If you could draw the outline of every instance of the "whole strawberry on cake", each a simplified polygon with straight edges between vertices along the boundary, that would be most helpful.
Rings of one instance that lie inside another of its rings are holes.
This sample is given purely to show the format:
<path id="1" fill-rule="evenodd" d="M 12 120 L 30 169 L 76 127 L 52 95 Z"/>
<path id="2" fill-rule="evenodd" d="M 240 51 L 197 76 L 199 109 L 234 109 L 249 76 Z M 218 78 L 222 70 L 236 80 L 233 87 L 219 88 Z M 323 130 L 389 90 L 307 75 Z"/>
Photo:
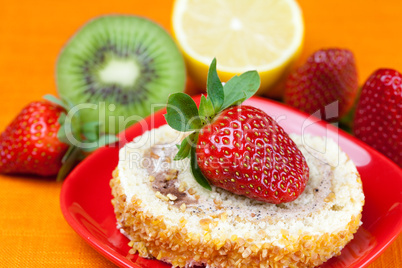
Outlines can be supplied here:
<path id="1" fill-rule="evenodd" d="M 146 132 L 120 150 L 120 161 L 113 174 L 111 184 L 117 226 L 130 240 L 131 253 L 138 252 L 141 257 L 154 258 L 179 267 L 189 267 L 193 265 L 204 265 L 211 267 L 314 267 L 339 254 L 341 250 L 351 239 L 361 224 L 361 215 L 364 199 L 360 177 L 353 163 L 335 142 L 324 137 L 300 136 L 289 134 L 271 117 L 260 109 L 241 104 L 258 90 L 260 82 L 257 71 L 250 71 L 234 77 L 223 86 L 218 77 L 215 59 L 210 66 L 207 82 L 208 97 L 202 96 L 199 108 L 190 96 L 180 93 L 170 95 L 165 116 L 167 124 Z"/>

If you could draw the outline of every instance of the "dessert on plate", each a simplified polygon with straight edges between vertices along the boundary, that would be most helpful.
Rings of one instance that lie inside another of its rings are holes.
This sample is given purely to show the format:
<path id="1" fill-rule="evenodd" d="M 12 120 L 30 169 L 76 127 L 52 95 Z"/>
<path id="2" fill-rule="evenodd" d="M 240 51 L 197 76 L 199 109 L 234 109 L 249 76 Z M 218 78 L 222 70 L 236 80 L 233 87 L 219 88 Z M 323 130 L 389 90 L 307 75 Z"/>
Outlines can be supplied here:
<path id="1" fill-rule="evenodd" d="M 335 142 L 324 137 L 289 135 L 271 118 L 262 111 L 250 106 L 240 105 L 259 85 L 258 76 L 251 72 L 242 75 L 222 86 L 214 72 L 214 61 L 210 68 L 208 87 L 208 99 L 202 96 L 199 111 L 189 96 L 179 93 L 170 96 L 165 118 L 168 124 L 148 131 L 123 147 L 119 154 L 119 161 L 110 183 L 114 197 L 112 201 L 117 219 L 117 228 L 130 239 L 131 253 L 138 252 L 141 257 L 153 258 L 170 263 L 175 267 L 190 267 L 194 265 L 204 265 L 208 267 L 314 267 L 339 254 L 341 250 L 351 239 L 361 224 L 361 215 L 364 199 L 360 177 L 354 164 Z"/>

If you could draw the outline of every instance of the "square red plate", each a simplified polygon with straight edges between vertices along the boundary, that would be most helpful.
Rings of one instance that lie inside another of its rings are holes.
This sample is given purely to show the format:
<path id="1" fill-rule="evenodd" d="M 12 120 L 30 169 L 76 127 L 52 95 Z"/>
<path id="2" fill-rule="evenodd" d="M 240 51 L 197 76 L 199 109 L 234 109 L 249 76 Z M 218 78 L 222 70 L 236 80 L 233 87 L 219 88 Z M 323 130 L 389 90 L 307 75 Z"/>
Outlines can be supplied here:
<path id="1" fill-rule="evenodd" d="M 392 162 L 360 141 L 331 125 L 296 110 L 270 100 L 254 97 L 244 103 L 263 110 L 277 121 L 288 133 L 305 134 L 324 136 L 334 139 L 356 164 L 358 170 L 361 174 L 366 201 L 363 211 L 363 224 L 356 234 L 354 239 L 344 248 L 340 256 L 331 259 L 321 267 L 365 267 L 383 252 L 388 245 L 397 237 L 402 228 L 402 170 Z M 122 267 L 138 267 L 145 268 L 170 267 L 170 265 L 154 260 L 148 260 L 129 254 L 128 239 L 121 234 L 116 228 L 116 222 L 111 201 L 112 197 L 109 185 L 111 174 L 118 162 L 118 155 L 119 147 L 102 147 L 77 166 L 64 182 L 61 193 L 60 202 L 62 212 L 66 220 L 75 231 L 94 248 L 114 263 Z M 160 111 L 128 129 L 120 135 L 121 140 L 120 147 L 145 131 L 165 124 L 164 111 Z M 193 98 L 198 103 L 201 96 Z"/>

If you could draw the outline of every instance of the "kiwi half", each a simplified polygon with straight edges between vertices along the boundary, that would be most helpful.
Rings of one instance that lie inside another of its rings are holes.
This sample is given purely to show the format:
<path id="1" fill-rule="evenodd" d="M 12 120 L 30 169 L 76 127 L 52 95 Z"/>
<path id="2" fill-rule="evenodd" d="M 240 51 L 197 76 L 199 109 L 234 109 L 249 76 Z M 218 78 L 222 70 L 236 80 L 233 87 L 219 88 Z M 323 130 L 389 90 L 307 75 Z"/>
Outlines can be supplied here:
<path id="1" fill-rule="evenodd" d="M 82 123 L 97 121 L 101 122 L 106 133 L 117 133 L 162 107 L 166 104 L 169 94 L 183 91 L 185 87 L 186 74 L 184 60 L 176 45 L 168 33 L 161 27 L 155 23 L 145 18 L 134 16 L 114 15 L 100 17 L 92 20 L 82 27 L 69 41 L 59 55 L 56 68 L 56 80 L 58 92 L 61 98 L 69 102 L 76 107 L 74 111 L 78 111 Z"/>

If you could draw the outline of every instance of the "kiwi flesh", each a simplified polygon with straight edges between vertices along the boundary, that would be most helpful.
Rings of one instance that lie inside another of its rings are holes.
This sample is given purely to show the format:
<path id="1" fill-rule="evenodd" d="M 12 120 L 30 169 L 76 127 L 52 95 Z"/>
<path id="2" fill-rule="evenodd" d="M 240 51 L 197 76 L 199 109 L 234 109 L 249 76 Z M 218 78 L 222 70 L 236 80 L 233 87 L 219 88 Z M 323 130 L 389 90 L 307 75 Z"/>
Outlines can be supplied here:
<path id="1" fill-rule="evenodd" d="M 161 27 L 154 22 L 142 17 L 123 15 L 111 15 L 95 18 L 84 25 L 68 42 L 60 53 L 56 67 L 56 77 L 57 89 L 60 97 L 70 103 L 79 116 L 82 123 L 97 121 L 101 122 L 104 132 L 113 134 L 117 133 L 166 105 L 169 94 L 184 91 L 186 80 L 186 74 L 184 60 L 178 48 L 169 34 Z"/>

